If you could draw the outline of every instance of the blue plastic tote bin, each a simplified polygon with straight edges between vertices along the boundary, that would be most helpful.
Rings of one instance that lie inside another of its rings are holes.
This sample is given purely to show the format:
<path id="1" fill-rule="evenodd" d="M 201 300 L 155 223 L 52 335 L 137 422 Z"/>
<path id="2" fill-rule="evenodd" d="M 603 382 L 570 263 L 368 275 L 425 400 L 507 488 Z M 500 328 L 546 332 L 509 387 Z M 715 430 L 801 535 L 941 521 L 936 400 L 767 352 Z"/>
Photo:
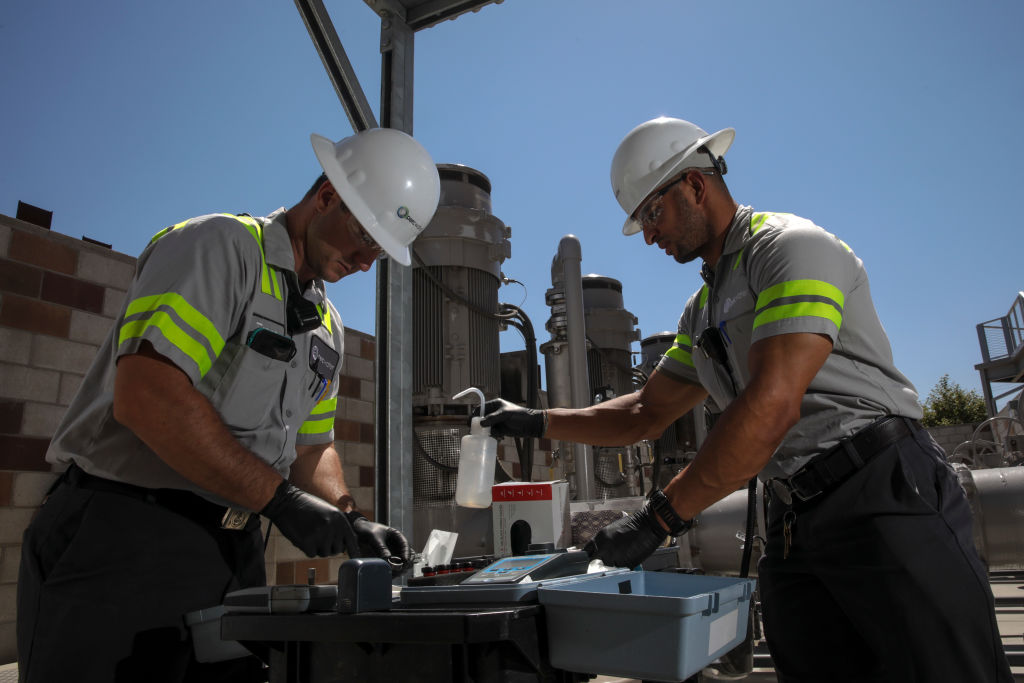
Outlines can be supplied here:
<path id="1" fill-rule="evenodd" d="M 550 661 L 554 667 L 573 672 L 679 682 L 692 675 L 743 641 L 747 632 L 749 604 L 755 581 L 750 579 L 636 571 L 562 585 L 538 588 L 538 597 L 545 610 Z"/>

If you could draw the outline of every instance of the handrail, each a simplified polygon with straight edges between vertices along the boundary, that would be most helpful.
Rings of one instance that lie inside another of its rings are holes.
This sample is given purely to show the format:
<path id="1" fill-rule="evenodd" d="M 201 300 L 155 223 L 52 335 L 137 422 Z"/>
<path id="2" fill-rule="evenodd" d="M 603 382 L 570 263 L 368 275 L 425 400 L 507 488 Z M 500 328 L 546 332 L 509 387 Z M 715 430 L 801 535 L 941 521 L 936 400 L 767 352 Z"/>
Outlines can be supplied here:
<path id="1" fill-rule="evenodd" d="M 1024 291 L 1018 293 L 1006 316 L 983 322 L 977 325 L 977 332 L 982 353 L 983 364 L 994 361 L 1013 357 L 1024 345 Z"/>

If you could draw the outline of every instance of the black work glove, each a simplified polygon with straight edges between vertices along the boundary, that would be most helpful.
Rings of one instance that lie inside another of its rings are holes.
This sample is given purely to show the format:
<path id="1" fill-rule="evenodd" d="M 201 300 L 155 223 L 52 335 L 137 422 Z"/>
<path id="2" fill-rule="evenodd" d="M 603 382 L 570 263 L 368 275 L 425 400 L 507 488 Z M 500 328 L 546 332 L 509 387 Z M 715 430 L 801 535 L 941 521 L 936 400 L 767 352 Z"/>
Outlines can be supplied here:
<path id="1" fill-rule="evenodd" d="M 285 480 L 277 487 L 273 499 L 259 512 L 270 519 L 291 542 L 308 556 L 332 556 L 345 551 L 345 533 L 348 523 L 343 512 L 336 507 L 319 498 L 300 489 Z"/>
<path id="2" fill-rule="evenodd" d="M 543 437 L 546 425 L 544 410 L 527 409 L 502 399 L 493 399 L 485 404 L 485 415 L 481 422 L 481 426 L 490 428 L 492 436 L 499 439 L 506 436 L 519 437 Z"/>
<path id="3" fill-rule="evenodd" d="M 360 546 L 361 553 L 365 556 L 374 556 L 387 560 L 391 566 L 393 575 L 399 575 L 411 564 L 412 554 L 408 541 L 400 531 L 394 528 L 368 520 L 360 513 L 354 510 L 346 513 Z"/>
<path id="4" fill-rule="evenodd" d="M 585 545 L 584 549 L 592 559 L 599 559 L 609 566 L 632 568 L 637 566 L 657 549 L 669 534 L 662 526 L 648 500 L 643 507 L 630 516 L 611 523 L 604 527 Z"/>

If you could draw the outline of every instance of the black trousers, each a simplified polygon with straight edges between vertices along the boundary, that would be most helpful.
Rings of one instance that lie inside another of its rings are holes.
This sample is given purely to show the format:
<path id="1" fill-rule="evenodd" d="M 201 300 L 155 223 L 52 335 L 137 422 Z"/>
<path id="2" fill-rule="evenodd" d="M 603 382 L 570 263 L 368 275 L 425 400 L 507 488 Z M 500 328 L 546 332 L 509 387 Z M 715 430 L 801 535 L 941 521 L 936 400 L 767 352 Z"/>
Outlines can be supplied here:
<path id="1" fill-rule="evenodd" d="M 923 429 L 887 447 L 833 491 L 806 502 L 787 506 L 775 498 L 768 503 L 768 545 L 758 567 L 766 639 L 781 683 L 858 681 L 1012 683 L 1013 679 L 1000 640 L 987 573 L 973 545 L 968 502 L 942 450 Z M 787 516 L 792 521 L 788 557 L 783 526 Z"/>
<path id="2" fill-rule="evenodd" d="M 17 632 L 20 680 L 24 683 L 85 682 L 265 681 L 261 663 L 253 656 L 210 665 L 195 662 L 191 638 L 182 616 L 188 612 L 218 605 L 227 591 L 266 584 L 260 526 L 243 531 L 230 531 L 207 527 L 154 503 L 113 492 L 89 490 L 59 483 L 24 534 L 18 589 Z"/>

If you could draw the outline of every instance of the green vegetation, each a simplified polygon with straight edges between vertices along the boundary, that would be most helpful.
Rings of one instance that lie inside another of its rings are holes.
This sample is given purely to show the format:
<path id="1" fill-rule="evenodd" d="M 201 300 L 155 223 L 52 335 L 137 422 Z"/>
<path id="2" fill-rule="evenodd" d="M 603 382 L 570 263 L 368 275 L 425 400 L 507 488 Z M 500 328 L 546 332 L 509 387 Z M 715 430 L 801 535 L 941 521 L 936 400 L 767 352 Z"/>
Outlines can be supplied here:
<path id="1" fill-rule="evenodd" d="M 934 426 L 976 423 L 986 420 L 987 414 L 984 400 L 975 390 L 965 391 L 959 384 L 950 381 L 949 374 L 942 376 L 934 388 L 930 392 L 926 401 L 923 406 L 924 414 L 921 423 L 928 427 Z"/>

